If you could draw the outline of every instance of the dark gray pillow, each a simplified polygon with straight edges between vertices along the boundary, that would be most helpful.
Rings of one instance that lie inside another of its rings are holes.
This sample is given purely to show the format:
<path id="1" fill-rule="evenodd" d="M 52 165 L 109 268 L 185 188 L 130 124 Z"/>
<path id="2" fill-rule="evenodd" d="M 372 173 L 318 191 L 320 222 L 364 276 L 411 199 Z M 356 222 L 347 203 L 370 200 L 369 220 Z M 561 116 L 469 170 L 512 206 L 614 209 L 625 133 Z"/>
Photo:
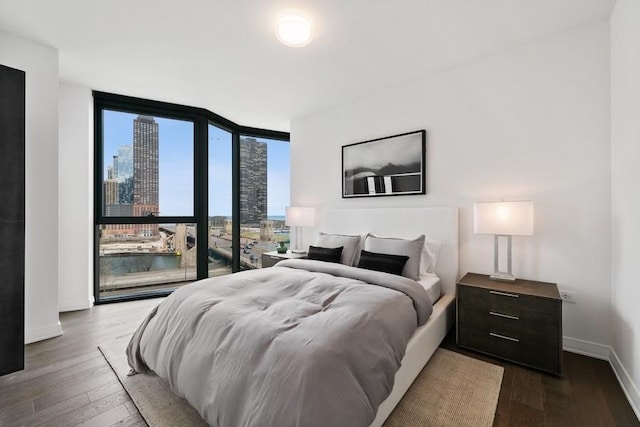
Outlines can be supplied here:
<path id="1" fill-rule="evenodd" d="M 397 275 L 401 275 L 409 256 L 401 255 L 395 255 L 369 252 L 364 250 L 362 250 L 360 254 L 360 259 L 358 264 L 358 268 L 373 270 Z"/>
<path id="2" fill-rule="evenodd" d="M 406 263 L 402 275 L 414 280 L 419 280 L 421 255 L 426 236 L 422 235 L 412 240 L 396 238 L 385 238 L 369 234 L 365 240 L 363 249 L 370 252 L 397 255 L 405 255 L 410 258 Z"/>
<path id="3" fill-rule="evenodd" d="M 309 246 L 307 257 L 309 259 L 321 261 L 339 263 L 341 258 L 343 247 L 332 248 L 328 248 L 315 246 Z"/>
<path id="4" fill-rule="evenodd" d="M 347 265 L 352 265 L 356 253 L 360 242 L 360 235 L 350 235 L 328 234 L 320 232 L 317 239 L 314 244 L 315 246 L 333 248 L 343 246 L 343 248 L 340 263 Z"/>

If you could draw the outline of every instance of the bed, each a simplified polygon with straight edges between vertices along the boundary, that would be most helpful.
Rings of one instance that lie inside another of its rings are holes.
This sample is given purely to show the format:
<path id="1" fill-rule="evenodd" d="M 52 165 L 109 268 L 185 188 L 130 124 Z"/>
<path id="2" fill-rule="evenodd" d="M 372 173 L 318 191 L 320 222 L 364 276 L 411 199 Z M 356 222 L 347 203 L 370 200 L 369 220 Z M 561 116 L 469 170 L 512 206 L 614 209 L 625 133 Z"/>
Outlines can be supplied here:
<path id="1" fill-rule="evenodd" d="M 455 286 L 458 276 L 458 209 L 453 207 L 429 207 L 419 208 L 340 209 L 326 209 L 321 212 L 320 229 L 333 233 L 365 233 L 372 232 L 381 235 L 390 235 L 412 239 L 417 233 L 423 233 L 441 243 L 436 271 L 440 283 L 441 295 L 434 305 L 430 319 L 426 324 L 418 328 L 409 342 L 399 370 L 395 375 L 394 387 L 389 395 L 379 407 L 371 427 L 378 427 L 382 425 L 426 364 L 453 325 L 455 316 Z"/>
<path id="2" fill-rule="evenodd" d="M 132 339 L 128 349 L 129 362 L 136 373 L 151 369 L 168 382 L 174 392 L 184 397 L 213 425 L 382 425 L 452 326 L 454 285 L 457 273 L 457 210 L 453 208 L 414 208 L 408 209 L 324 210 L 321 216 L 320 229 L 332 234 L 373 232 L 381 236 L 411 238 L 423 233 L 441 243 L 435 275 L 420 276 L 421 284 L 407 277 L 315 260 L 291 260 L 269 269 L 228 276 L 222 287 L 219 279 L 206 279 L 180 289 L 149 314 Z M 443 294 L 434 305 L 428 291 Z"/>

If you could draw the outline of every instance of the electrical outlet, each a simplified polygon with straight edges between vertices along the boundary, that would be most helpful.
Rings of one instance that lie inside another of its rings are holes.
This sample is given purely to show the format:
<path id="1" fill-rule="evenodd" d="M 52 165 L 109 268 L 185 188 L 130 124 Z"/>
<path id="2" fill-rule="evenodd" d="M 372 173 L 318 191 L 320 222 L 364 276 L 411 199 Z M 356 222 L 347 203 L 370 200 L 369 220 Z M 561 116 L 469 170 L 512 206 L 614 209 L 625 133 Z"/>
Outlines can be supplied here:
<path id="1" fill-rule="evenodd" d="M 572 291 L 561 290 L 559 291 L 562 301 L 566 303 L 576 303 L 576 292 Z"/>

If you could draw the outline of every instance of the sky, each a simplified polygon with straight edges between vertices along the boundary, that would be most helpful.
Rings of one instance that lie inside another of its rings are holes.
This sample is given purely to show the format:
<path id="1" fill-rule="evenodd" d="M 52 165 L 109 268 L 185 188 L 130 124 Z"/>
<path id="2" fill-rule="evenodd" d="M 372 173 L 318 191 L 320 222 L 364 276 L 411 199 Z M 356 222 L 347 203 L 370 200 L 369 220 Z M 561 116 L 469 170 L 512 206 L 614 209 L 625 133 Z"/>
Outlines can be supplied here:
<path id="1" fill-rule="evenodd" d="M 159 190 L 160 216 L 193 216 L 194 170 L 194 127 L 193 122 L 155 117 L 155 121 L 159 124 Z M 231 145 L 231 133 L 209 124 L 209 215 L 231 216 L 232 202 Z M 284 216 L 286 206 L 289 206 L 290 159 L 289 142 L 256 138 L 267 143 L 267 175 L 268 187 L 267 216 Z M 105 110 L 103 115 L 104 143 L 104 163 L 103 178 L 107 178 L 107 167 L 113 164 L 112 156 L 118 154 L 118 145 L 132 145 L 133 137 L 133 120 L 139 115 Z"/>

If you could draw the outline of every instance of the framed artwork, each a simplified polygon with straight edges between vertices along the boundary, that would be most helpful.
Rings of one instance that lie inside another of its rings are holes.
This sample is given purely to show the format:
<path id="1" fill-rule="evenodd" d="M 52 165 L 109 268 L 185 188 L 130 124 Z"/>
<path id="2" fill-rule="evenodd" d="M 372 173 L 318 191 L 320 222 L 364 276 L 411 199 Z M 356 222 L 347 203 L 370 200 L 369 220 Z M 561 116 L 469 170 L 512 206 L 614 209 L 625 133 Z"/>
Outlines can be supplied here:
<path id="1" fill-rule="evenodd" d="M 425 172 L 426 146 L 426 130 L 411 132 L 342 146 L 342 198 L 387 196 L 404 195 L 426 194 Z"/>

